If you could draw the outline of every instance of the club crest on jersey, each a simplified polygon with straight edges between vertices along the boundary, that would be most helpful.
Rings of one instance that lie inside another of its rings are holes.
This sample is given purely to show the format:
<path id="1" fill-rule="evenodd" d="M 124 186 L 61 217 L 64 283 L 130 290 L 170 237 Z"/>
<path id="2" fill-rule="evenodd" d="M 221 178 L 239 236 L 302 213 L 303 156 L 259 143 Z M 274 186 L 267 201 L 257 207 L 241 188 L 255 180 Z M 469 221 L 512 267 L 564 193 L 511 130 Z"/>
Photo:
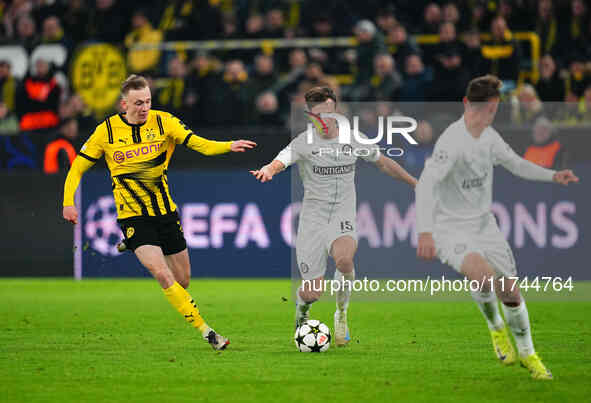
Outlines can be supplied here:
<path id="1" fill-rule="evenodd" d="M 434 161 L 437 163 L 445 163 L 448 159 L 449 158 L 448 153 L 444 150 L 438 150 L 433 156 Z"/>
<path id="2" fill-rule="evenodd" d="M 146 135 L 146 139 L 151 141 L 155 139 L 156 135 L 153 128 L 149 128 L 145 130 L 147 131 Z"/>
<path id="3" fill-rule="evenodd" d="M 141 155 L 151 154 L 159 151 L 161 144 L 152 144 L 148 145 L 142 146 L 132 150 L 129 150 L 124 153 L 121 151 L 115 151 L 113 154 L 113 160 L 117 163 L 123 163 L 127 159 L 132 159 Z"/>
<path id="4" fill-rule="evenodd" d="M 133 227 L 129 227 L 126 231 L 126 237 L 129 238 L 130 238 L 134 235 L 135 231 Z"/>

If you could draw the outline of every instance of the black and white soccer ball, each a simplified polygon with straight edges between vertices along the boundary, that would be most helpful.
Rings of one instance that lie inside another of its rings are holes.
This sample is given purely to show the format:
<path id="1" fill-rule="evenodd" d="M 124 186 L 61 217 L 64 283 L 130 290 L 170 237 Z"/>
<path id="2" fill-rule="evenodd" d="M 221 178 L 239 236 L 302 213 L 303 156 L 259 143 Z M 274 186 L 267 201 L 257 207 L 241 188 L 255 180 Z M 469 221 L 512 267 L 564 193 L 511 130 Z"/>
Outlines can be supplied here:
<path id="1" fill-rule="evenodd" d="M 330 330 L 327 325 L 317 320 L 305 320 L 296 330 L 294 338 L 296 345 L 300 352 L 323 352 L 328 350 L 331 339 Z"/>

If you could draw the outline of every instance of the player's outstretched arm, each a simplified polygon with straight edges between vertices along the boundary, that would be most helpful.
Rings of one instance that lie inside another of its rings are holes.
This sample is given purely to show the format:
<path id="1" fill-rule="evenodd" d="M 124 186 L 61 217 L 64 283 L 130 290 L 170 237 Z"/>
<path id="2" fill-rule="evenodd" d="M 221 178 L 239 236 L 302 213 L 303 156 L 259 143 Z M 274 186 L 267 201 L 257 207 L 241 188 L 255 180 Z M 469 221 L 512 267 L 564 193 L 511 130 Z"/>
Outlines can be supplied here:
<path id="1" fill-rule="evenodd" d="M 538 165 L 515 154 L 500 163 L 512 173 L 517 176 L 527 180 L 537 181 L 554 182 L 559 184 L 566 185 L 571 182 L 578 182 L 579 178 L 570 170 L 555 171 Z"/>
<path id="2" fill-rule="evenodd" d="M 418 181 L 411 175 L 401 166 L 396 162 L 389 158 L 381 154 L 379 158 L 375 163 L 376 165 L 381 171 L 395 179 L 401 180 L 415 188 Z"/>
<path id="3" fill-rule="evenodd" d="M 67 175 L 64 188 L 63 215 L 62 217 L 73 224 L 78 224 L 78 212 L 74 204 L 74 196 L 83 175 L 89 168 L 93 166 L 95 162 L 89 160 L 84 158 L 79 155 L 74 160 Z"/>
<path id="4" fill-rule="evenodd" d="M 545 168 L 525 159 L 514 152 L 508 144 L 496 133 L 496 142 L 493 151 L 496 162 L 501 164 L 508 170 L 515 175 L 528 180 L 551 182 L 560 183 L 558 184 L 566 185 L 571 182 L 577 183 L 580 179 L 570 170 L 557 171 Z"/>
<path id="5" fill-rule="evenodd" d="M 255 178 L 263 183 L 272 180 L 273 176 L 287 168 L 289 166 L 295 163 L 300 159 L 300 155 L 297 144 L 298 138 L 296 137 L 292 142 L 279 152 L 272 162 L 257 170 L 251 170 L 250 172 Z"/>
<path id="6" fill-rule="evenodd" d="M 280 161 L 275 159 L 270 163 L 262 167 L 258 170 L 253 170 L 249 171 L 255 178 L 263 183 L 272 180 L 273 176 L 277 174 L 285 169 L 285 165 Z"/>
<path id="7" fill-rule="evenodd" d="M 200 153 L 208 156 L 212 156 L 232 152 L 244 152 L 257 146 L 255 142 L 248 140 L 222 141 L 209 140 L 196 134 L 188 127 L 176 117 L 167 113 L 160 113 L 158 116 L 159 122 L 163 122 L 165 131 L 173 138 L 175 142 Z"/>
<path id="8" fill-rule="evenodd" d="M 253 148 L 257 145 L 255 142 L 248 140 L 222 141 L 217 141 L 211 140 L 198 136 L 193 133 L 189 133 L 185 138 L 182 144 L 189 148 L 202 154 L 210 156 L 222 154 L 230 152 L 242 152 Z"/>

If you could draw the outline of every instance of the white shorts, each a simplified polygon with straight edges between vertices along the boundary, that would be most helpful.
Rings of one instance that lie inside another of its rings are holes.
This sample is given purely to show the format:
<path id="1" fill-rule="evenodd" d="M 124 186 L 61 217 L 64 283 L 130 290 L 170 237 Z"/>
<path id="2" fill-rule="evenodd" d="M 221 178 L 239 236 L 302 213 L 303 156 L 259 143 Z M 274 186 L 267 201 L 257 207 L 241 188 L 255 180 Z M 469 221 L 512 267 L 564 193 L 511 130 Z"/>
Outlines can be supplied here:
<path id="1" fill-rule="evenodd" d="M 471 253 L 478 253 L 485 258 L 495 271 L 497 277 L 517 276 L 516 263 L 511 248 L 500 230 L 492 213 L 480 222 L 474 223 L 438 225 L 433 233 L 438 258 L 441 262 L 450 266 L 460 273 L 464 258 Z"/>
<path id="2" fill-rule="evenodd" d="M 356 215 L 354 210 L 348 209 L 344 211 L 338 212 L 329 219 L 318 214 L 309 214 L 301 215 L 300 217 L 296 242 L 296 254 L 298 266 L 302 279 L 307 280 L 314 279 L 325 275 L 327 267 L 327 261 L 330 254 L 332 243 L 337 239 L 343 236 L 350 236 L 357 242 L 356 223 Z"/>

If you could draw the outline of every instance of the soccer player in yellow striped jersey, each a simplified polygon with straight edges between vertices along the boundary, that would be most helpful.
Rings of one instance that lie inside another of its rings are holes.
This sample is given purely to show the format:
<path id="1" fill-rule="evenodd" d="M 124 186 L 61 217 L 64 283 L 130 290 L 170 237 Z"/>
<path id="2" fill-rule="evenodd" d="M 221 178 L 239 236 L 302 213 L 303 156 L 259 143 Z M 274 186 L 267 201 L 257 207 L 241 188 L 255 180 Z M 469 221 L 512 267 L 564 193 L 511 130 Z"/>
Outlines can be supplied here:
<path id="1" fill-rule="evenodd" d="M 134 251 L 139 260 L 151 273 L 160 284 L 169 302 L 196 328 L 200 331 L 204 339 L 216 350 L 224 350 L 230 341 L 209 327 L 201 316 L 194 300 L 186 290 L 190 280 L 190 262 L 175 203 L 171 198 L 167 177 L 167 168 L 176 145 L 180 144 L 206 155 L 215 155 L 230 152 L 243 152 L 256 146 L 254 142 L 246 140 L 220 142 L 208 140 L 196 135 L 177 118 L 166 112 L 151 110 L 151 92 L 144 77 L 133 75 L 123 82 L 121 90 L 122 97 L 121 106 L 124 112 L 110 117 L 100 124 L 82 147 L 71 167 L 65 182 L 63 217 L 74 224 L 78 222 L 78 213 L 74 203 L 74 196 L 83 174 L 103 156 L 111 173 L 113 192 L 118 214 L 118 222 L 124 234 L 126 247 Z"/>

